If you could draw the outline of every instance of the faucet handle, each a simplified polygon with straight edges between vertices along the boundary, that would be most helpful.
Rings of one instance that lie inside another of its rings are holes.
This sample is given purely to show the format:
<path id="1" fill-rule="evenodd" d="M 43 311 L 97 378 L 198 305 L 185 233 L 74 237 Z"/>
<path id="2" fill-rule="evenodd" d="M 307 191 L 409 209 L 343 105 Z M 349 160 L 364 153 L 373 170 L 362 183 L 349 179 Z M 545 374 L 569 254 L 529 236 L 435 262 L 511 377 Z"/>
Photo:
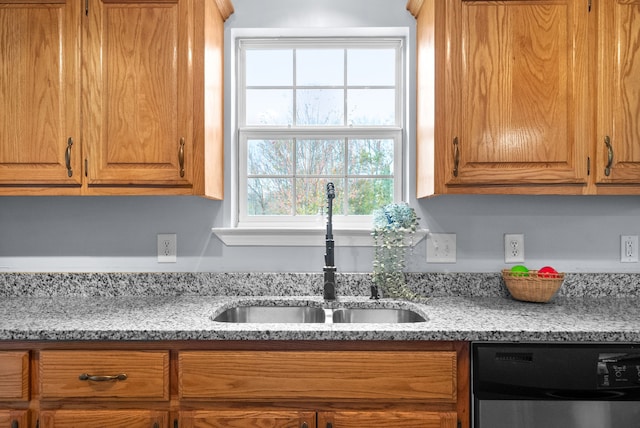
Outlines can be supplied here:
<path id="1" fill-rule="evenodd" d="M 335 187 L 333 183 L 334 182 L 328 182 L 326 186 L 327 196 L 327 198 L 332 199 L 336 198 L 335 197 Z"/>

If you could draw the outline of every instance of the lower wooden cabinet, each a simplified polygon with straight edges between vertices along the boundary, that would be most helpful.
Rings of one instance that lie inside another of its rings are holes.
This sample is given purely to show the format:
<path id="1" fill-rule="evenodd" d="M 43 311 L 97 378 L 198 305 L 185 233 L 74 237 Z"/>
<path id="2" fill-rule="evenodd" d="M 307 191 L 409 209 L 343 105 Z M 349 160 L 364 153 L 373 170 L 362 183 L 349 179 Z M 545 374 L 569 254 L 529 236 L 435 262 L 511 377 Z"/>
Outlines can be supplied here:
<path id="1" fill-rule="evenodd" d="M 181 428 L 214 428 L 257 427 L 280 428 L 316 428 L 316 413 L 311 411 L 283 410 L 272 410 L 262 409 L 260 410 L 200 410 L 180 412 L 178 426 Z"/>
<path id="2" fill-rule="evenodd" d="M 457 414 L 453 412 L 400 411 L 338 411 L 334 412 L 323 412 L 318 414 L 318 428 L 359 428 L 366 427 L 411 428 L 456 428 L 457 420 Z"/>
<path id="3" fill-rule="evenodd" d="M 10 428 L 25 428 L 29 426 L 28 419 L 28 412 L 25 410 L 4 410 L 0 409 L 0 427 L 3 428 L 7 427 Z"/>
<path id="4" fill-rule="evenodd" d="M 0 345 L 0 428 L 20 428 L 29 426 L 29 415 L 28 408 L 30 395 L 29 384 L 30 373 L 29 368 L 29 352 L 20 350 L 18 351 L 3 351 Z"/>
<path id="5" fill-rule="evenodd" d="M 343 411 L 321 412 L 254 410 L 241 411 L 237 410 L 202 410 L 181 413 L 178 424 L 180 428 L 212 428 L 257 427 L 282 428 L 361 428 L 366 427 L 411 428 L 456 428 L 457 416 L 455 412 L 397 411 Z"/>
<path id="6" fill-rule="evenodd" d="M 42 411 L 39 416 L 39 427 L 42 428 L 155 428 L 164 428 L 168 426 L 168 412 L 144 410 L 60 410 Z"/>
<path id="7" fill-rule="evenodd" d="M 228 341 L 124 342 L 45 342 L 0 342 L 0 428 L 219 428 L 249 427 L 272 428 L 354 428 L 371 427 L 416 428 L 469 428 L 469 345 L 461 342 L 287 341 L 241 342 Z"/>

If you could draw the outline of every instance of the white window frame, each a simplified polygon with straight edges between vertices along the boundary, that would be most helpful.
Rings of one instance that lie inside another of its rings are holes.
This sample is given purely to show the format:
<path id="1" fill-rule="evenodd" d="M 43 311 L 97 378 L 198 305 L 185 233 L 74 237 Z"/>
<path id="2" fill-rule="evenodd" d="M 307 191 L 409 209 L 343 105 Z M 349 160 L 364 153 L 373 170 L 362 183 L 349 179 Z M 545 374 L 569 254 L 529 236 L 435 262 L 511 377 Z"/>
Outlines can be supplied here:
<path id="1" fill-rule="evenodd" d="M 280 224 L 254 222 L 249 224 L 239 221 L 239 192 L 240 139 L 238 130 L 237 81 L 238 67 L 237 40 L 245 38 L 302 37 L 351 37 L 400 38 L 404 41 L 402 50 L 404 70 L 400 76 L 399 89 L 404 99 L 401 106 L 397 106 L 402 121 L 397 130 L 402 140 L 400 151 L 395 160 L 403 170 L 394 177 L 396 185 L 402 188 L 395 202 L 409 201 L 409 160 L 407 110 L 410 98 L 408 91 L 410 60 L 409 47 L 408 43 L 410 32 L 408 27 L 375 27 L 337 28 L 235 28 L 230 30 L 231 42 L 229 52 L 230 71 L 228 81 L 230 92 L 229 100 L 230 106 L 228 124 L 230 128 L 229 136 L 232 142 L 230 152 L 230 196 L 227 200 L 230 206 L 229 216 L 230 226 L 222 227 L 214 227 L 211 231 L 227 246 L 324 246 L 324 237 L 326 229 L 326 220 L 325 216 L 313 219 L 313 224 L 297 224 L 291 221 L 285 221 Z M 342 220 L 334 218 L 334 237 L 336 246 L 374 246 L 371 234 L 372 222 L 364 216 L 347 216 Z M 427 229 L 418 231 L 414 245 L 426 235 Z"/>

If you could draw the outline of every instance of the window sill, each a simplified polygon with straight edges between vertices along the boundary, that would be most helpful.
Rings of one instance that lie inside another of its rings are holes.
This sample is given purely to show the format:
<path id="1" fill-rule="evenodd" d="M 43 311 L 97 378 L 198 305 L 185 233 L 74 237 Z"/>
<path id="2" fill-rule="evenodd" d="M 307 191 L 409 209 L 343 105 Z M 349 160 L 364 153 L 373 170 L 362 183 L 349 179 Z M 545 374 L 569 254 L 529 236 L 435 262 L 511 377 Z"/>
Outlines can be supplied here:
<path id="1" fill-rule="evenodd" d="M 325 246 L 326 228 L 311 229 L 307 228 L 212 228 L 212 232 L 227 246 Z M 334 240 L 336 246 L 357 247 L 370 247 L 374 245 L 370 229 L 334 229 Z M 414 246 L 427 235 L 428 230 L 421 229 L 416 231 L 413 240 Z"/>

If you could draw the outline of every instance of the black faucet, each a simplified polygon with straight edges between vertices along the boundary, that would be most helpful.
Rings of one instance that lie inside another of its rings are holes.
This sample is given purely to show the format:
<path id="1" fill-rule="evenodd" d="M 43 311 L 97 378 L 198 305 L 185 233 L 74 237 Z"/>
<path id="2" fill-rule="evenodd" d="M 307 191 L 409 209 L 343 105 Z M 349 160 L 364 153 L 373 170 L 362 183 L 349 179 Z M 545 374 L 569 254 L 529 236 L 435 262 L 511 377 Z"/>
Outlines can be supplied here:
<path id="1" fill-rule="evenodd" d="M 324 300 L 336 300 L 336 283 L 335 278 L 336 268 L 334 264 L 334 244 L 332 228 L 332 222 L 333 200 L 335 197 L 335 188 L 333 183 L 329 182 L 326 186 L 327 206 L 327 220 L 326 245 L 324 273 Z"/>

